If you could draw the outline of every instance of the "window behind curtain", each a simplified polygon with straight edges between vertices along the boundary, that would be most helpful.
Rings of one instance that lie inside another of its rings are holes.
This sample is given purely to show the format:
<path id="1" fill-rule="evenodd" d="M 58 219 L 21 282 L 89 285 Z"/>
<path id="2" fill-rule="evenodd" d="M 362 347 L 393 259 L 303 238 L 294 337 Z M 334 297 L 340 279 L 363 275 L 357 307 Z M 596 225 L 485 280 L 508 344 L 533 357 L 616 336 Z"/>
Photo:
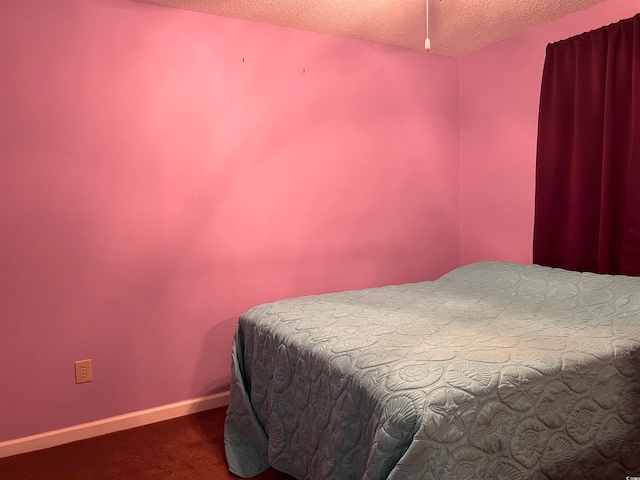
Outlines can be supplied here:
<path id="1" fill-rule="evenodd" d="M 640 13 L 634 17 L 572 38 L 548 45 L 542 82 L 538 132 L 533 262 L 572 270 L 640 275 Z"/>

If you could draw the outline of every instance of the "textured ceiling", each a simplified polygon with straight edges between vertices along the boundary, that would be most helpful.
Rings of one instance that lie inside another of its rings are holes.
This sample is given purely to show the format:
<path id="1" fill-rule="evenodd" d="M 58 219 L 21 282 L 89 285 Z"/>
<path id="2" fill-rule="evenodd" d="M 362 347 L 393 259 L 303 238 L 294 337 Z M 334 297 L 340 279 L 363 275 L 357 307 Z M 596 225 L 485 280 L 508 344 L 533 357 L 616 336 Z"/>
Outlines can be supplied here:
<path id="1" fill-rule="evenodd" d="M 137 0 L 144 2 L 224 16 L 382 43 L 415 49 L 424 49 L 426 17 L 425 12 L 425 0 Z M 429 32 L 432 53 L 454 56 L 462 56 L 475 50 L 607 0 L 429 0 Z"/>

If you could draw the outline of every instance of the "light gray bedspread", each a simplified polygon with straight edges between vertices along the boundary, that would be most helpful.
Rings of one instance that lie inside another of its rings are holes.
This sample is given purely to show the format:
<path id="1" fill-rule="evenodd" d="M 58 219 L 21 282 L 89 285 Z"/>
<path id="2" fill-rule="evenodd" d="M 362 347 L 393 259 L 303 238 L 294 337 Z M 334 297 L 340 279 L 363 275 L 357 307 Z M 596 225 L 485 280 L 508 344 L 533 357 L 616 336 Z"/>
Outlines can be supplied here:
<path id="1" fill-rule="evenodd" d="M 498 262 L 482 262 L 458 268 L 435 281 L 284 300 L 255 307 L 240 318 L 233 344 L 231 399 L 225 426 L 225 448 L 231 472 L 249 478 L 272 466 L 299 479 L 510 479 L 539 478 L 624 479 L 626 475 L 640 475 L 640 278 L 571 272 L 547 267 Z"/>

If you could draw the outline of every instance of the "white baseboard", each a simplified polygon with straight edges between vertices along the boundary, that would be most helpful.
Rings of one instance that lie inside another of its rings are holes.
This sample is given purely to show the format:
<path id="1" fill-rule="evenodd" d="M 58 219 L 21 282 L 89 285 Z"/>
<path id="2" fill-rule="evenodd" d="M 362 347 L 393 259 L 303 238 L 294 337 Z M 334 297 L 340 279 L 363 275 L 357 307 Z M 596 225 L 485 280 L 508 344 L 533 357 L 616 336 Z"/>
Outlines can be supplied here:
<path id="1" fill-rule="evenodd" d="M 215 394 L 140 411 L 130 413 L 40 434 L 8 441 L 0 442 L 0 458 L 38 450 L 98 436 L 145 425 L 202 411 L 229 405 L 229 391 Z"/>

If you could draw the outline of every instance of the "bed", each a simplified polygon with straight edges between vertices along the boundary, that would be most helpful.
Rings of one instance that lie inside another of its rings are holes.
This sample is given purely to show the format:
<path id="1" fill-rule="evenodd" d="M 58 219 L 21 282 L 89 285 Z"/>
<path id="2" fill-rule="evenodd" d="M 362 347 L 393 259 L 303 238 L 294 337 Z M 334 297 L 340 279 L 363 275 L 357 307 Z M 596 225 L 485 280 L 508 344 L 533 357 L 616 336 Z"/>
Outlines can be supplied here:
<path id="1" fill-rule="evenodd" d="M 463 479 L 467 478 L 622 479 L 629 475 L 640 475 L 640 278 L 573 272 L 555 268 L 503 262 L 482 262 L 461 267 L 433 281 L 297 298 L 257 306 L 240 317 L 233 343 L 231 398 L 225 425 L 225 449 L 231 472 L 242 477 L 253 477 L 271 466 L 298 479 Z"/>

